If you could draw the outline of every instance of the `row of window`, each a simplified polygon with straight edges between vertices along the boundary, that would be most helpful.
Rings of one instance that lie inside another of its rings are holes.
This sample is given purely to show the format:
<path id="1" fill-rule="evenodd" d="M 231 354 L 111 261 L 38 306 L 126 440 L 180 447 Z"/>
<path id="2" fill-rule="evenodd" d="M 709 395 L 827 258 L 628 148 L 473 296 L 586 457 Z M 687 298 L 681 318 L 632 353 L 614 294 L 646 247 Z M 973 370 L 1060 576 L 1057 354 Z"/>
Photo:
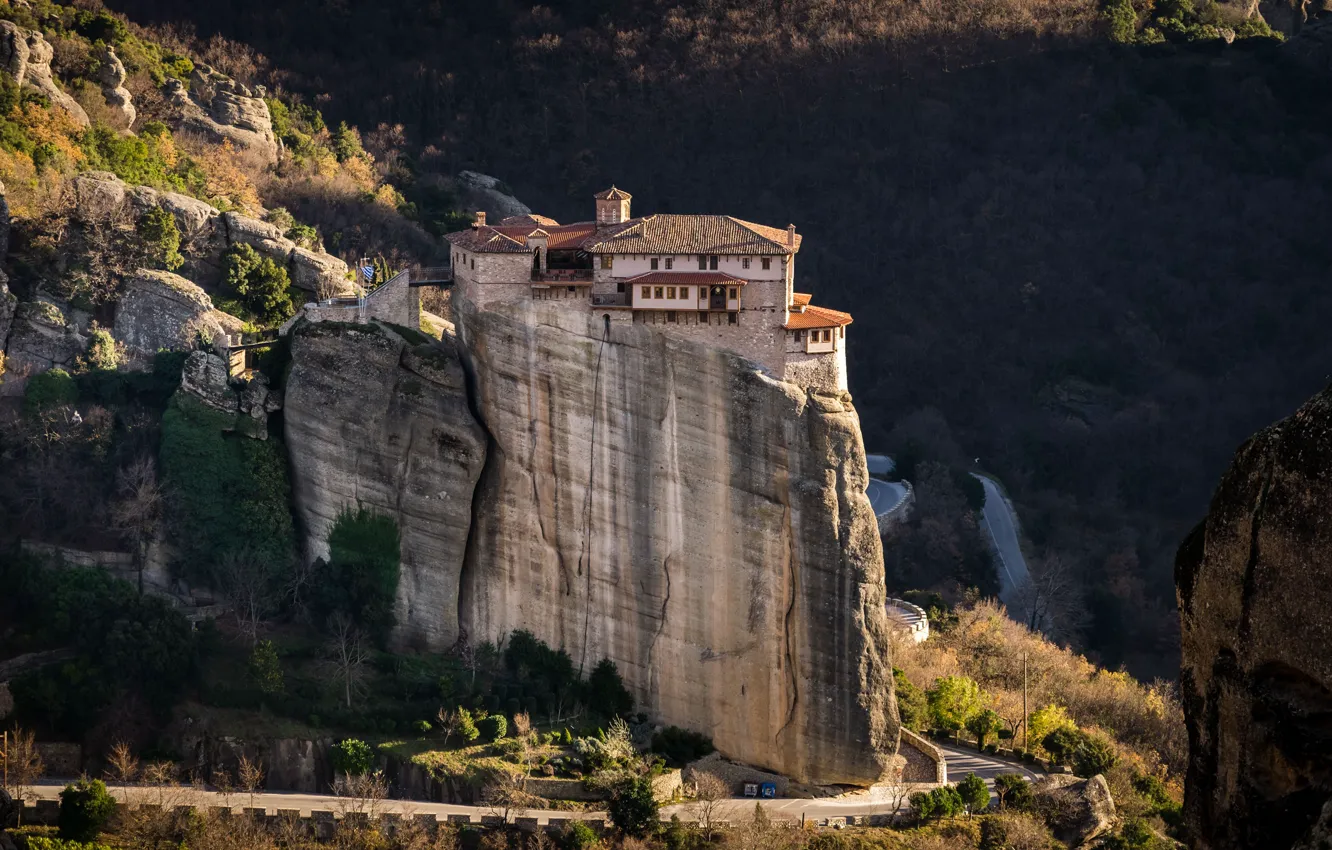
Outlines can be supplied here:
<path id="1" fill-rule="evenodd" d="M 833 329 L 815 329 L 810 331 L 810 342 L 831 342 L 833 338 Z M 800 342 L 804 340 L 804 330 L 794 330 L 794 340 Z M 845 328 L 840 326 L 837 330 L 838 338 L 844 338 L 845 334 Z"/>
<path id="2" fill-rule="evenodd" d="M 468 261 L 467 255 L 462 252 L 454 252 L 452 263 L 455 268 L 459 267 L 460 262 L 462 267 L 467 267 Z M 470 268 L 474 270 L 475 268 L 475 260 L 474 256 L 471 260 Z"/>
<path id="3" fill-rule="evenodd" d="M 666 323 L 693 324 L 712 324 L 711 316 L 720 314 L 711 314 L 707 312 L 701 312 L 666 310 L 668 311 L 642 311 L 635 313 L 634 323 L 656 322 L 659 315 Z M 727 314 L 727 325 L 738 325 L 738 312 L 730 310 Z"/>
<path id="4" fill-rule="evenodd" d="M 678 291 L 678 299 L 685 300 L 690 297 L 691 286 L 676 286 L 649 286 L 643 285 L 641 289 L 641 299 L 657 299 L 676 300 Z M 728 287 L 728 298 L 734 300 L 738 298 L 738 287 Z M 699 287 L 698 298 L 704 298 L 707 294 L 707 287 Z"/>

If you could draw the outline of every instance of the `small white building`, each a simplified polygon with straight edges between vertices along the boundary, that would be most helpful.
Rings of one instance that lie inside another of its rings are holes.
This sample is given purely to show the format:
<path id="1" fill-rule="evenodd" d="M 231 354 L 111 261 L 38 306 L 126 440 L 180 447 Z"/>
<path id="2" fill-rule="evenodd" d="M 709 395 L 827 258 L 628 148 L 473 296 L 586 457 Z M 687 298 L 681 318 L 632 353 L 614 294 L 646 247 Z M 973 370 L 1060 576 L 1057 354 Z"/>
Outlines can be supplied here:
<path id="1" fill-rule="evenodd" d="M 731 350 L 762 365 L 777 378 L 827 390 L 846 390 L 845 344 L 850 314 L 811 305 L 811 295 L 794 292 L 794 262 L 802 241 L 793 224 L 779 229 L 724 215 L 654 215 L 631 217 L 631 195 L 613 186 L 595 196 L 594 220 L 565 225 L 540 215 L 513 216 L 491 225 L 480 212 L 470 229 L 448 234 L 455 285 L 460 295 L 477 306 L 518 299 L 552 300 L 603 313 L 614 321 L 655 326 L 659 330 Z"/>

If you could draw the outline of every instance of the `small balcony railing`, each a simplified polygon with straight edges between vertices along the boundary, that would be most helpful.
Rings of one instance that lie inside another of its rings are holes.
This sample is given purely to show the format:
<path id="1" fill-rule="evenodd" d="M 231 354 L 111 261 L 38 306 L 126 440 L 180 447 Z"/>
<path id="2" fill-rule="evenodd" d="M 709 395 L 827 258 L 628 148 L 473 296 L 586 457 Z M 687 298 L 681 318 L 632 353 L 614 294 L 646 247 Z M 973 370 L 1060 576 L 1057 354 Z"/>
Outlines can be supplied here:
<path id="1" fill-rule="evenodd" d="M 628 293 L 594 293 L 592 296 L 592 305 L 599 307 L 625 307 L 629 306 L 629 297 Z"/>
<path id="2" fill-rule="evenodd" d="M 533 270 L 531 277 L 532 282 L 555 283 L 589 282 L 593 279 L 593 269 L 549 269 L 544 272 Z"/>

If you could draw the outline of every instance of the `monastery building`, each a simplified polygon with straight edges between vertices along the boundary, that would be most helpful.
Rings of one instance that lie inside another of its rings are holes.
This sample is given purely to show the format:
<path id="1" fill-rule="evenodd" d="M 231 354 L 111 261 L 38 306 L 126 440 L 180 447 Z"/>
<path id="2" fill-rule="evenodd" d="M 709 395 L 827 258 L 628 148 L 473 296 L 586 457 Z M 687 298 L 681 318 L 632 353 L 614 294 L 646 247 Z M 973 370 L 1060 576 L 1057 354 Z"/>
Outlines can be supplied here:
<path id="1" fill-rule="evenodd" d="M 845 344 L 850 314 L 811 305 L 811 295 L 794 292 L 794 260 L 802 241 L 793 224 L 782 230 L 728 216 L 656 214 L 632 218 L 629 194 L 614 187 L 595 195 L 595 220 L 564 225 L 541 215 L 511 217 L 491 225 L 480 212 L 470 229 L 449 234 L 455 291 L 478 307 L 525 299 L 556 301 L 608 317 L 613 322 L 649 325 L 660 331 L 732 351 L 761 365 L 775 377 L 812 388 L 846 390 Z"/>

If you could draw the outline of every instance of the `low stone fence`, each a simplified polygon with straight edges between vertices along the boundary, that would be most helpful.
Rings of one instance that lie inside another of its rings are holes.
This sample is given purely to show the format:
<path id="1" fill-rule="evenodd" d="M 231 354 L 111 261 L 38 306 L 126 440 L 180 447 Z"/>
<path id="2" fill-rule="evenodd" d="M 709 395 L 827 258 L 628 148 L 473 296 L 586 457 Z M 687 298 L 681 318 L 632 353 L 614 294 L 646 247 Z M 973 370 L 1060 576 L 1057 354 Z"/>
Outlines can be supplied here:
<path id="1" fill-rule="evenodd" d="M 928 783 L 947 784 L 948 776 L 946 760 L 942 752 L 925 738 L 903 726 L 901 730 L 899 753 L 905 757 L 907 762 L 903 776 L 904 780 Z"/>
<path id="2" fill-rule="evenodd" d="M 918 606 L 904 600 L 893 598 L 888 598 L 886 605 L 888 615 L 896 627 L 909 633 L 913 643 L 920 643 L 928 639 L 930 633 L 928 616 L 926 612 Z"/>
<path id="3" fill-rule="evenodd" d="M 883 513 L 876 515 L 878 529 L 881 536 L 887 534 L 891 527 L 904 522 L 909 518 L 911 506 L 914 502 L 914 489 L 909 481 L 903 480 L 899 482 L 905 488 L 906 493 L 898 503 Z"/>

